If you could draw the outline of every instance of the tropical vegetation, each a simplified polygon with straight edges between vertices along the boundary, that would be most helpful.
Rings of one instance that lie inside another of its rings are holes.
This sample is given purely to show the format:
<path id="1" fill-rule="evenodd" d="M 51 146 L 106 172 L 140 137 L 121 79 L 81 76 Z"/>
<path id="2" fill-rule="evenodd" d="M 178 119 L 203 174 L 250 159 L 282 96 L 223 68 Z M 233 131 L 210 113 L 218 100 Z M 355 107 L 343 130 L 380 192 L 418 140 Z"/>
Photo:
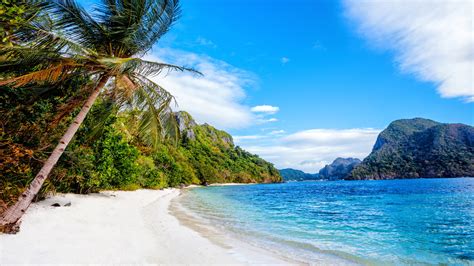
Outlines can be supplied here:
<path id="1" fill-rule="evenodd" d="M 172 113 L 173 96 L 148 78 L 169 70 L 197 72 L 190 68 L 148 61 L 141 59 L 169 29 L 180 15 L 178 0 L 105 0 L 90 14 L 73 0 L 33 1 L 10 1 L 6 0 L 0 6 L 0 12 L 9 16 L 2 17 L 2 40 L 0 52 L 0 76 L 2 125 L 0 134 L 1 156 L 0 166 L 2 170 L 0 197 L 0 229 L 6 232 L 18 231 L 19 220 L 32 201 L 54 191 L 85 193 L 106 189 L 160 188 L 185 184 L 203 184 L 215 182 L 273 182 L 281 179 L 271 164 L 234 146 L 231 136 L 208 125 L 197 125 L 187 113 Z M 177 124 L 187 120 L 186 132 Z"/>
<path id="2" fill-rule="evenodd" d="M 7 33 L 13 36 L 6 39 L 15 40 L 18 45 L 4 46 L 1 51 L 2 61 L 0 66 L 3 76 L 0 85 L 7 85 L 16 88 L 33 85 L 52 86 L 76 77 L 83 77 L 83 86 L 73 87 L 82 90 L 81 95 L 85 101 L 78 100 L 70 102 L 69 110 L 80 105 L 82 107 L 38 173 L 16 203 L 5 212 L 0 222 L 3 228 L 12 227 L 6 231 L 15 231 L 17 222 L 36 196 L 44 182 L 72 139 L 99 95 L 103 92 L 117 106 L 116 110 L 127 108 L 140 110 L 140 117 L 142 132 L 146 132 L 151 144 L 156 145 L 165 135 L 163 125 L 169 125 L 171 95 L 161 87 L 150 80 L 148 76 L 158 74 L 165 70 L 186 70 L 188 69 L 168 64 L 145 61 L 139 58 L 151 49 L 154 44 L 166 33 L 179 16 L 179 2 L 174 0 L 154 1 L 105 1 L 95 9 L 94 14 L 89 14 L 73 0 L 59 0 L 55 1 L 38 1 L 38 19 L 28 17 L 28 22 Z"/>
<path id="3" fill-rule="evenodd" d="M 37 199 L 56 192 L 90 193 L 102 190 L 131 190 L 139 188 L 157 189 L 192 184 L 204 184 L 234 182 L 252 183 L 271 182 L 280 182 L 281 178 L 277 170 L 270 163 L 235 146 L 230 135 L 207 124 L 199 125 L 185 112 L 174 113 L 178 127 L 178 141 L 161 142 L 156 148 L 151 147 L 138 135 L 139 125 L 134 111 L 121 112 L 103 117 L 114 104 L 101 97 L 93 107 L 88 116 L 38 194 Z M 60 90 L 55 95 L 37 96 L 28 89 L 10 89 L 2 94 L 0 115 L 5 118 L 2 125 L 3 131 L 0 140 L 2 160 L 0 167 L 3 171 L 0 180 L 0 211 L 15 203 L 21 193 L 33 179 L 36 172 L 47 158 L 55 140 L 59 139 L 74 115 L 70 115 L 58 122 L 53 122 L 62 106 L 69 98 L 67 89 Z M 32 97 L 37 97 L 32 103 L 22 104 Z M 99 132 L 97 132 L 97 121 L 103 121 Z M 53 127 L 49 126 L 53 123 L 58 123 Z"/>

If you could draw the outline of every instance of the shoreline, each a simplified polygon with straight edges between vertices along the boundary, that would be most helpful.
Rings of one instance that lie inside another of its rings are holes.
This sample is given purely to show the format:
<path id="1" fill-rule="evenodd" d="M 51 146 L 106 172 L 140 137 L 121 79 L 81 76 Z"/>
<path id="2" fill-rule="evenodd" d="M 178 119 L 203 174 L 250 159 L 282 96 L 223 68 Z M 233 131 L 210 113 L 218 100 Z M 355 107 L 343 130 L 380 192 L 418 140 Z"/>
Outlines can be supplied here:
<path id="1" fill-rule="evenodd" d="M 20 232 L 14 235 L 0 234 L 0 261 L 4 264 L 135 264 L 283 264 L 298 264 L 266 251 L 235 240 L 230 241 L 223 235 L 190 228 L 175 216 L 170 208 L 172 201 L 177 199 L 182 191 L 175 189 L 166 189 L 164 190 L 107 191 L 90 195 L 60 194 L 33 204 L 24 216 Z M 51 207 L 55 203 L 59 203 L 63 207 Z M 69 207 L 63 206 L 71 202 Z M 215 239 L 222 239 L 221 243 Z"/>
<path id="2" fill-rule="evenodd" d="M 361 265 L 370 264 L 372 262 L 357 258 L 343 252 L 337 252 L 317 249 L 313 251 L 311 257 L 306 256 L 309 254 L 304 254 L 295 253 L 294 249 L 290 251 L 285 248 L 277 247 L 273 245 L 262 244 L 259 239 L 244 237 L 244 232 L 237 233 L 229 228 L 215 225 L 216 221 L 212 221 L 204 218 L 185 207 L 180 201 L 181 197 L 177 197 L 172 200 L 169 208 L 171 214 L 177 218 L 183 225 L 190 228 L 216 244 L 225 247 L 231 247 L 238 250 L 242 248 L 247 251 L 242 253 L 248 253 L 249 250 L 277 258 L 284 261 L 285 265 Z M 186 190 L 182 190 L 180 196 L 184 193 L 190 192 Z M 304 249 L 312 249 L 305 246 Z"/>
<path id="3" fill-rule="evenodd" d="M 241 186 L 256 185 L 260 183 L 213 183 L 206 186 L 204 185 L 199 185 L 193 184 L 185 186 L 183 189 L 186 189 L 200 187 L 207 187 L 224 186 Z"/>
<path id="4" fill-rule="evenodd" d="M 187 192 L 185 191 L 181 191 L 179 196 L 174 198 L 169 206 L 170 214 L 177 218 L 178 221 L 184 226 L 191 229 L 218 246 L 228 249 L 232 249 L 235 254 L 243 259 L 245 264 L 269 264 L 302 265 L 307 265 L 308 263 L 284 256 L 271 250 L 248 243 L 243 239 L 237 238 L 228 232 L 219 229 L 193 216 L 193 214 L 183 206 L 180 201 L 182 194 Z M 268 257 L 275 261 L 267 262 Z"/>
<path id="5" fill-rule="evenodd" d="M 259 183 L 214 183 L 209 185 L 210 186 L 240 186 L 255 185 Z"/>

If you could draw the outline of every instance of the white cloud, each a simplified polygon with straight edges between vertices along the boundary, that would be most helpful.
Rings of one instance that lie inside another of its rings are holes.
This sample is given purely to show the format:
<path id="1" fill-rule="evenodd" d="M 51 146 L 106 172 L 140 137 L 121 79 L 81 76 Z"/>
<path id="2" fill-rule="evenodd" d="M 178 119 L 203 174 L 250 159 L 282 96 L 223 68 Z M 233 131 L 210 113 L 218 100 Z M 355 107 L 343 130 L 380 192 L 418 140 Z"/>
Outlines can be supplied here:
<path id="1" fill-rule="evenodd" d="M 307 145 L 316 146 L 332 145 L 334 144 L 339 145 L 343 144 L 345 145 L 349 145 L 354 143 L 354 141 L 364 141 L 368 140 L 372 141 L 373 137 L 379 133 L 379 130 L 371 129 L 345 129 L 341 130 L 333 129 L 312 129 L 295 133 L 288 136 L 283 139 L 284 142 L 296 147 L 299 146 L 309 146 Z"/>
<path id="2" fill-rule="evenodd" d="M 338 157 L 353 157 L 362 159 L 369 154 L 374 144 L 377 137 L 381 130 L 367 128 L 369 129 L 314 129 L 301 131 L 285 136 L 268 134 L 266 138 L 253 139 L 249 138 L 242 138 L 236 139 L 236 143 L 248 151 L 259 155 L 263 158 L 274 163 L 277 168 L 294 168 L 313 173 L 331 162 Z"/>
<path id="3" fill-rule="evenodd" d="M 281 135 L 285 133 L 285 131 L 283 130 L 274 130 L 269 133 L 271 135 Z"/>
<path id="4" fill-rule="evenodd" d="M 421 80 L 435 83 L 441 96 L 447 98 L 460 97 L 468 101 L 474 101 L 474 0 L 419 0 L 415 1 L 407 0 L 373 1 L 361 0 L 345 0 L 344 5 L 348 17 L 357 23 L 361 34 L 367 38 L 376 46 L 391 49 L 396 53 L 396 60 L 403 72 L 413 73 Z"/>
<path id="5" fill-rule="evenodd" d="M 267 136 L 261 135 L 245 135 L 241 136 L 233 136 L 233 139 L 236 143 L 239 142 L 247 140 L 253 140 L 265 138 Z"/>
<path id="6" fill-rule="evenodd" d="M 199 36 L 196 40 L 196 42 L 198 45 L 212 47 L 212 48 L 216 48 L 218 46 L 215 43 L 210 40 L 206 39 L 206 38 Z"/>
<path id="7" fill-rule="evenodd" d="M 276 118 L 270 118 L 268 119 L 260 118 L 257 120 L 259 124 L 263 124 L 268 123 L 276 122 L 279 120 Z"/>
<path id="8" fill-rule="evenodd" d="M 255 106 L 251 108 L 251 111 L 257 113 L 274 114 L 278 112 L 279 111 L 279 107 L 268 105 L 258 105 L 260 106 Z"/>
<path id="9" fill-rule="evenodd" d="M 146 57 L 147 60 L 161 62 L 165 62 L 192 67 L 201 72 L 204 76 L 201 76 L 190 73 L 171 72 L 166 75 L 162 75 L 150 78 L 172 93 L 176 98 L 178 105 L 177 109 L 188 111 L 200 124 L 205 122 L 222 129 L 237 128 L 241 128 L 249 126 L 258 122 L 258 118 L 250 111 L 250 107 L 242 103 L 246 96 L 245 91 L 246 87 L 254 85 L 257 79 L 253 74 L 234 67 L 224 62 L 205 56 L 187 52 L 170 49 L 161 49 Z"/>
<path id="10" fill-rule="evenodd" d="M 287 64 L 290 60 L 290 59 L 286 57 L 282 57 L 280 60 L 282 64 Z"/>

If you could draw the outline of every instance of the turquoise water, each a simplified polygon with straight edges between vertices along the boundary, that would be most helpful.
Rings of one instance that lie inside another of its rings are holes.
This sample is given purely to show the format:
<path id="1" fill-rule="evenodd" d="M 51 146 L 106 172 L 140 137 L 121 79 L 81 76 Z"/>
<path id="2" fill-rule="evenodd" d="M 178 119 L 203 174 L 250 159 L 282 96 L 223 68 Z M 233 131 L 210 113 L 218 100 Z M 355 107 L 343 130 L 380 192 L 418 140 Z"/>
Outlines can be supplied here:
<path id="1" fill-rule="evenodd" d="M 459 178 L 455 179 L 421 179 L 374 181 L 300 182 L 279 184 L 196 188 L 184 194 L 180 204 L 202 219 L 208 221 L 213 225 L 249 242 L 297 259 L 313 263 L 324 254 L 363 264 L 425 265 L 436 264 L 474 265 L 474 178 Z"/>

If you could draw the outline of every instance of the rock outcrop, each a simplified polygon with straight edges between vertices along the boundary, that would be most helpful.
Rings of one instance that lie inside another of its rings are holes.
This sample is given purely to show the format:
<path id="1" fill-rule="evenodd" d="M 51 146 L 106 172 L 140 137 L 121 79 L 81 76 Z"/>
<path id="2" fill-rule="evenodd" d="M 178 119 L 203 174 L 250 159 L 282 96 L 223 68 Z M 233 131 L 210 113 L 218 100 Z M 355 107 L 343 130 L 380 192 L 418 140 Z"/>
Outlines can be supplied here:
<path id="1" fill-rule="evenodd" d="M 339 180 L 345 178 L 355 167 L 361 163 L 361 160 L 360 160 L 356 158 L 337 158 L 329 165 L 327 165 L 319 171 L 319 176 L 321 179 L 332 180 Z"/>

